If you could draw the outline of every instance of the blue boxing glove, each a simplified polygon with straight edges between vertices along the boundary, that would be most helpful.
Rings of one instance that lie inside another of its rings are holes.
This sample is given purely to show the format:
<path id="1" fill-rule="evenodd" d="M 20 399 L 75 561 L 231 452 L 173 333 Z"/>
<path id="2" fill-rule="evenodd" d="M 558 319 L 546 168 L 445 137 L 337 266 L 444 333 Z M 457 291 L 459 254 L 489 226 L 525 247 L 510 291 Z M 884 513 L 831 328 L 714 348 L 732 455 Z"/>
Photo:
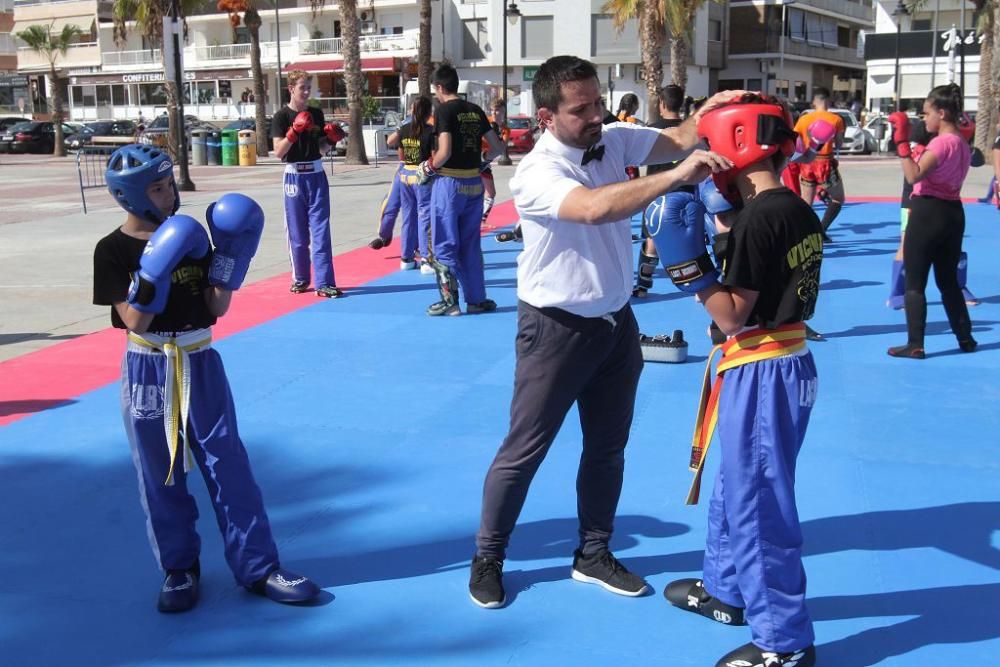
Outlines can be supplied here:
<path id="1" fill-rule="evenodd" d="M 734 210 L 733 204 L 726 199 L 718 189 L 713 179 L 709 177 L 700 183 L 698 187 L 698 197 L 705 207 L 705 227 L 712 241 L 713 252 L 718 267 L 725 272 L 728 249 L 729 232 L 719 232 L 716 226 L 716 215 L 729 212 Z"/>
<path id="2" fill-rule="evenodd" d="M 264 225 L 264 215 L 260 206 L 252 199 L 242 194 L 227 193 L 207 208 L 206 215 L 215 249 L 209 273 L 209 283 L 229 290 L 239 290 L 246 276 L 250 263 L 258 248 Z"/>
<path id="3" fill-rule="evenodd" d="M 662 263 L 667 274 L 679 289 L 686 292 L 698 292 L 719 281 L 719 274 L 707 252 L 704 225 L 705 206 L 692 192 L 671 192 L 656 199 L 646 209 L 647 228 L 656 245 Z"/>
<path id="4" fill-rule="evenodd" d="M 162 313 L 165 308 L 171 285 L 171 274 L 178 264 L 186 257 L 197 259 L 203 258 L 209 250 L 208 236 L 203 227 L 195 219 L 185 215 L 175 215 L 166 219 L 153 234 L 145 246 L 141 257 L 139 270 L 133 277 L 126 301 L 135 309 L 141 312 L 157 314 Z"/>

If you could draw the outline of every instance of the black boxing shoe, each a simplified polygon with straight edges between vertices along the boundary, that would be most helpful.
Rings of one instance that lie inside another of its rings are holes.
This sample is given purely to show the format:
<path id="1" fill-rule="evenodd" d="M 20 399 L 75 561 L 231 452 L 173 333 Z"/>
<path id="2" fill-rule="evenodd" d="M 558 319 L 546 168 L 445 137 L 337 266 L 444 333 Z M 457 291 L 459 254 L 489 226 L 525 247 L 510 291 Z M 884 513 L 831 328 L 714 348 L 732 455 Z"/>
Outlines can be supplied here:
<path id="1" fill-rule="evenodd" d="M 816 662 L 815 648 L 811 645 L 805 648 L 785 653 L 779 653 L 762 650 L 752 643 L 749 643 L 727 654 L 716 663 L 716 667 L 813 667 Z"/>
<path id="2" fill-rule="evenodd" d="M 312 581 L 304 576 L 293 573 L 280 567 L 267 576 L 255 582 L 250 588 L 252 592 L 277 602 L 288 604 L 294 604 L 310 602 L 319 596 L 321 589 Z"/>
<path id="3" fill-rule="evenodd" d="M 723 624 L 730 625 L 745 625 L 744 609 L 726 604 L 709 594 L 705 589 L 701 580 L 688 578 L 671 582 L 664 591 L 664 597 L 673 605 L 679 608 L 696 613 Z"/>
<path id="4" fill-rule="evenodd" d="M 159 593 L 157 607 L 158 611 L 162 613 L 176 613 L 185 612 L 193 608 L 197 603 L 199 595 L 199 588 L 200 568 L 197 560 L 192 567 L 186 570 L 168 570 L 165 577 Z"/>

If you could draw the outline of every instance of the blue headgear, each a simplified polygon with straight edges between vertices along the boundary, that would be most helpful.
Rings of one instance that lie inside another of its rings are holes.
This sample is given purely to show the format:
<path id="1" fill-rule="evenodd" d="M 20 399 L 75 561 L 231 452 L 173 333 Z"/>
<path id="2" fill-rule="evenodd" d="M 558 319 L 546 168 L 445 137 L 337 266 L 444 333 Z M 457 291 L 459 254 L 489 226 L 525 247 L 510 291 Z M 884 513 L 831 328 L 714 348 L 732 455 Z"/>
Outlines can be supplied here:
<path id="1" fill-rule="evenodd" d="M 154 146 L 139 144 L 130 144 L 115 150 L 109 158 L 105 176 L 109 191 L 117 203 L 127 211 L 147 221 L 158 224 L 177 211 L 180 205 L 180 200 L 176 185 L 172 182 L 174 194 L 174 205 L 169 213 L 163 214 L 149 198 L 146 192 L 151 183 L 168 175 L 172 176 L 173 163 L 167 153 Z"/>

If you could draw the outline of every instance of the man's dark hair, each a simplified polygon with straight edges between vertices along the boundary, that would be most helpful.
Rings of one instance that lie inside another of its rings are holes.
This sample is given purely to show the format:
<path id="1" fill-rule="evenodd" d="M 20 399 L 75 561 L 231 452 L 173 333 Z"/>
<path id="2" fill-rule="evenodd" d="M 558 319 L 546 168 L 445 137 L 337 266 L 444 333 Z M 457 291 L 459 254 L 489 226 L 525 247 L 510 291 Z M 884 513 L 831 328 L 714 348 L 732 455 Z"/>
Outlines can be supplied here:
<path id="1" fill-rule="evenodd" d="M 675 113 L 679 113 L 684 106 L 685 98 L 685 90 L 683 87 L 673 84 L 663 87 L 660 91 L 660 95 L 664 108 L 668 111 Z"/>
<path id="2" fill-rule="evenodd" d="M 813 87 L 813 99 L 820 99 L 825 101 L 829 99 L 830 93 L 828 89 L 824 87 Z"/>
<path id="3" fill-rule="evenodd" d="M 536 72 L 532 84 L 532 94 L 534 102 L 539 108 L 544 107 L 555 111 L 562 100 L 561 91 L 561 84 L 566 82 L 581 81 L 597 77 L 597 72 L 592 63 L 575 56 L 554 56 L 545 61 Z"/>
<path id="4" fill-rule="evenodd" d="M 457 94 L 459 83 L 459 77 L 455 68 L 448 64 L 441 64 L 435 71 L 432 78 L 432 84 L 441 86 L 447 94 Z"/>

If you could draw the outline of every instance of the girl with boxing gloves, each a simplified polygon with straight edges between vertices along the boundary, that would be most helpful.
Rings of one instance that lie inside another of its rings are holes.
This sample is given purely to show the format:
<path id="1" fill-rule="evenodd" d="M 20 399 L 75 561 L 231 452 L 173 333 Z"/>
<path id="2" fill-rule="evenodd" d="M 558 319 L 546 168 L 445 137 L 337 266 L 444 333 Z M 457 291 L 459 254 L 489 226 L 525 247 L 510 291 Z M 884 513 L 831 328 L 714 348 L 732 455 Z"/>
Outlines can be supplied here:
<path id="1" fill-rule="evenodd" d="M 962 352 L 973 352 L 978 344 L 972 336 L 972 325 L 958 277 L 958 268 L 965 226 L 965 217 L 960 195 L 961 188 L 970 166 L 970 148 L 959 129 L 963 102 L 961 88 L 954 83 L 932 88 L 923 105 L 927 132 L 938 134 L 923 148 L 918 144 L 916 150 L 910 147 L 910 123 L 905 113 L 898 111 L 888 116 L 904 177 L 913 187 L 911 210 L 904 239 L 905 305 L 908 339 L 906 344 L 889 348 L 889 356 L 917 359 L 925 359 L 924 340 L 927 313 L 926 284 L 932 267 L 950 325 Z"/>

